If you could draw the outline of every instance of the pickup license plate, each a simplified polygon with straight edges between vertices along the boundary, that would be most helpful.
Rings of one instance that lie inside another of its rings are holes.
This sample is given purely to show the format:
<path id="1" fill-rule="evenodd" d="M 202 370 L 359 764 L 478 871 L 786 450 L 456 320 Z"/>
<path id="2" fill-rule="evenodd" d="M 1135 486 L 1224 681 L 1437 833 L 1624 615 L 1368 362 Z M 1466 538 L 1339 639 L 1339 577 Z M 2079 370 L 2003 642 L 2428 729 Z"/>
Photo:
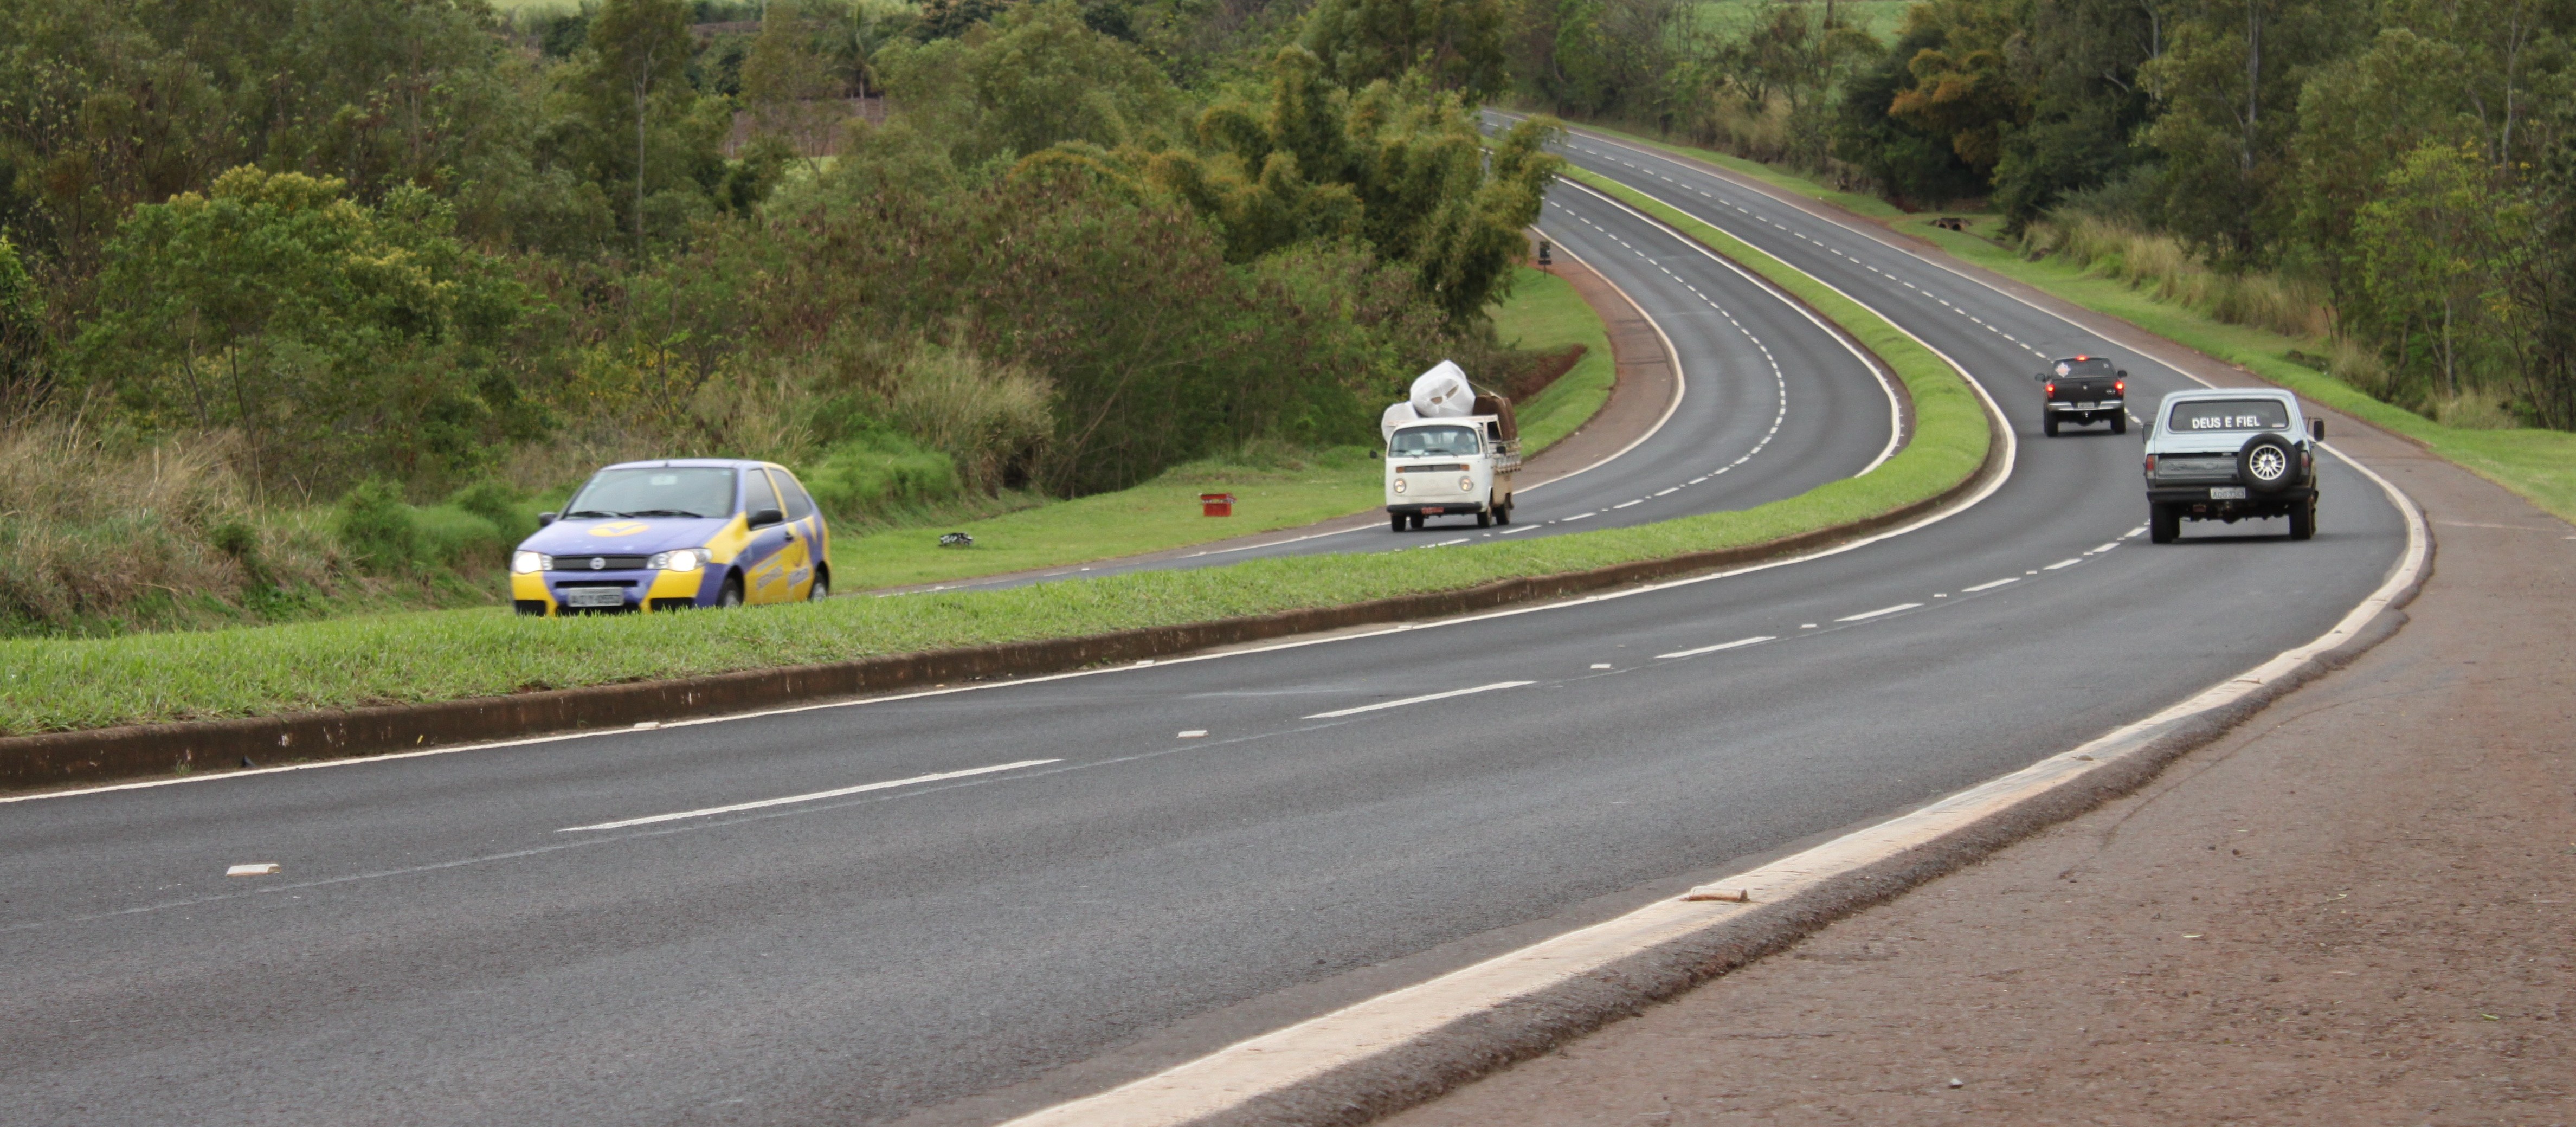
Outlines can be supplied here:
<path id="1" fill-rule="evenodd" d="M 2098 404 L 2094 402 L 2079 402 L 2074 404 L 2074 409 L 2080 411 L 2089 411 L 2097 409 Z"/>
<path id="2" fill-rule="evenodd" d="M 622 589 L 607 587 L 570 587 L 561 590 L 565 605 L 577 608 L 615 608 L 624 606 L 624 593 Z"/>
<path id="3" fill-rule="evenodd" d="M 2211 487 L 2209 496 L 2214 500 L 2242 500 L 2248 498 L 2248 490 L 2244 487 Z"/>

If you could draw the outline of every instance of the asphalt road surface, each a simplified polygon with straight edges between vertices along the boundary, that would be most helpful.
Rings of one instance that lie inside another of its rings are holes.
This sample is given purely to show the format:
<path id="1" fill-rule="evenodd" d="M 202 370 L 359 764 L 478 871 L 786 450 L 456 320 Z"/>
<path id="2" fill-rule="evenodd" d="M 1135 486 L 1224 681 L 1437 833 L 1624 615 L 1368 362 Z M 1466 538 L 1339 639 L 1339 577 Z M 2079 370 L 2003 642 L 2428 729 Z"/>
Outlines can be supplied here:
<path id="1" fill-rule="evenodd" d="M 1146 666 L 696 725 L 0 804 L 7 1021 L 0 1025 L 0 1102 L 10 1123 L 833 1123 L 994 1119 L 1081 1092 L 1643 900 L 2031 762 L 2156 709 L 2323 631 L 2376 584 L 2404 546 L 2400 516 L 2362 476 L 2329 463 L 2318 539 L 2290 544 L 2276 522 L 2188 530 L 2180 545 L 2147 545 L 2136 436 L 2039 439 L 2027 373 L 2073 329 L 1896 249 L 1714 177 L 1580 139 L 1569 156 L 1651 189 L 1874 305 L 1988 381 L 2021 434 L 2018 469 L 1991 498 L 1942 522 L 1819 560 L 1562 605 Z M 1865 466 L 1887 438 L 1885 401 L 1783 362 L 1789 407 L 1780 434 L 1748 461 L 1789 489 Z M 1559 190 L 1546 222 L 1685 340 L 1687 261 L 1594 197 Z M 1700 382 L 1684 400 L 1733 404 L 1684 427 L 1712 456 L 1654 467 L 1666 479 L 1741 456 L 1770 423 L 1757 378 Z M 2186 382 L 2150 360 L 2122 357 L 2144 403 Z M 1656 268 L 1628 266 L 1569 227 L 1617 233 Z M 1759 302 L 1718 299 L 1750 326 Z M 224 876 L 240 864 L 278 864 L 273 875 Z"/>

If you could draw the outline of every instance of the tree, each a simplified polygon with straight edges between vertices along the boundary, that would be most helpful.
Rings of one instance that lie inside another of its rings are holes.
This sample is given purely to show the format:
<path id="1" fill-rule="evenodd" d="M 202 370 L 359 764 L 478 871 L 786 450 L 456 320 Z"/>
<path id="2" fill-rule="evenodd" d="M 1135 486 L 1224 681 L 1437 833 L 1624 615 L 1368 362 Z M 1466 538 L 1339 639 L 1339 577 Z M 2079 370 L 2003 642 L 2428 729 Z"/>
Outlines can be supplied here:
<path id="1" fill-rule="evenodd" d="M 1326 74 L 1351 90 L 1418 71 L 1440 89 L 1457 91 L 1469 99 L 1480 99 L 1502 91 L 1507 79 L 1503 42 L 1503 15 L 1499 0 L 1321 0 L 1308 16 L 1302 45 L 1324 62 Z"/>
<path id="2" fill-rule="evenodd" d="M 828 58 L 812 47 L 798 7 L 788 0 L 773 0 L 763 17 L 762 29 L 742 67 L 742 95 L 762 133 L 785 138 L 809 161 L 825 151 L 832 131 L 848 118 L 840 101 L 846 86 Z"/>
<path id="3" fill-rule="evenodd" d="M 588 30 L 588 45 L 592 54 L 591 95 L 602 123 L 631 119 L 634 137 L 633 188 L 633 227 L 639 254 L 644 245 L 649 131 L 656 116 L 683 116 L 694 96 L 684 79 L 693 44 L 685 0 L 606 0 Z"/>
<path id="4" fill-rule="evenodd" d="M 2238 262 L 2264 261 L 2277 250 L 2292 221 L 2288 143 L 2297 134 L 2297 95 L 2310 69 L 2339 56 L 2369 33 L 2365 21 L 2352 19 L 2347 5 L 2319 0 L 2194 0 L 2185 18 L 2176 21 L 2166 53 L 2140 68 L 2141 79 L 2164 108 L 2144 136 L 2164 162 L 2162 213 L 2166 222 L 2187 238 Z"/>
<path id="5" fill-rule="evenodd" d="M 362 468 L 432 479 L 464 471 L 477 456 L 485 424 L 506 429 L 516 390 L 499 366 L 498 347 L 517 322 L 524 302 L 519 289 L 453 236 L 453 214 L 418 188 L 397 189 L 376 209 L 348 200 L 341 181 L 243 166 L 218 177 L 208 191 L 137 208 L 107 248 L 111 264 L 101 279 L 99 312 L 84 327 L 71 352 L 81 378 L 113 396 L 146 430 L 236 428 L 249 440 L 254 477 L 283 473 L 312 487 Z"/>
<path id="6" fill-rule="evenodd" d="M 2497 191 L 2495 174 L 2481 159 L 2475 146 L 2428 143 L 2408 153 L 2386 179 L 2380 197 L 2362 207 L 2355 233 L 2360 246 L 2364 291 L 2383 330 L 2396 338 L 2402 366 L 2420 333 L 2439 372 L 2441 393 L 2454 399 L 2463 392 L 2463 374 L 2492 336 L 2478 331 L 2496 308 L 2502 277 L 2514 269 L 2513 259 L 2524 250 L 2531 217 L 2528 204 Z"/>
<path id="7" fill-rule="evenodd" d="M 46 345 L 43 300 L 16 247 L 5 235 L 0 235 L 0 417 L 15 418 L 24 417 L 46 397 L 47 388 L 41 363 Z"/>
<path id="8" fill-rule="evenodd" d="M 1167 123 L 1176 111 L 1176 94 L 1167 78 L 1132 45 L 1101 34 L 1084 25 L 1079 7 L 1065 0 L 1015 6 L 987 29 L 962 38 L 891 47 L 878 61 L 890 97 L 928 133 L 949 138 L 960 166 L 998 157 L 1012 160 L 1067 140 L 1112 147 L 1140 140 Z"/>

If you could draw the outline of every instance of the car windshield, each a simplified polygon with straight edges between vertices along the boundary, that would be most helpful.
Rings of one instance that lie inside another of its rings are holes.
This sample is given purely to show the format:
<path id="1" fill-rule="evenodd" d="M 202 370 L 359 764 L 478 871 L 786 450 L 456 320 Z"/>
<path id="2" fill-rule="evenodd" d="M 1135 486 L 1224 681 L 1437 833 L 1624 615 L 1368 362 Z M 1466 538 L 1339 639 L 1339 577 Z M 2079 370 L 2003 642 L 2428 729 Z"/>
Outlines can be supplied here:
<path id="1" fill-rule="evenodd" d="M 735 490 L 733 469 L 708 467 L 604 469 L 582 488 L 563 513 L 565 519 L 590 519 L 642 517 L 722 517 L 731 515 Z"/>
<path id="2" fill-rule="evenodd" d="M 2168 428 L 2175 433 L 2266 430 L 2284 430 L 2289 424 L 2287 405 L 2279 400 L 2262 398 L 2255 399 L 2193 400 L 2175 404 L 2170 412 Z"/>
<path id="3" fill-rule="evenodd" d="M 2097 356 L 2058 360 L 2053 366 L 2052 371 L 2057 377 L 2080 377 L 2111 376 L 2116 374 L 2116 366 L 2109 360 Z"/>
<path id="4" fill-rule="evenodd" d="M 1464 426 L 1434 426 L 1412 428 L 1398 431 L 1393 435 L 1389 450 L 1390 457 L 1457 456 L 1471 456 L 1479 453 L 1479 443 L 1474 429 Z"/>

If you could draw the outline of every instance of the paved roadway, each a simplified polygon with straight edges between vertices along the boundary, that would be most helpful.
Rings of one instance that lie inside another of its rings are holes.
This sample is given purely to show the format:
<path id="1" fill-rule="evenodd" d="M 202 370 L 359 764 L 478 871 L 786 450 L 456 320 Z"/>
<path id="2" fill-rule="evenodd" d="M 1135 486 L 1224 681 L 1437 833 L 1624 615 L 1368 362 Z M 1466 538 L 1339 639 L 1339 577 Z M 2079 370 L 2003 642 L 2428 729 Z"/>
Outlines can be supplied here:
<path id="1" fill-rule="evenodd" d="M 2051 754 L 2317 635 L 2373 587 L 2403 546 L 2399 515 L 2355 472 L 2330 464 L 2320 537 L 2290 544 L 2259 523 L 2147 546 L 2134 436 L 2038 439 L 2021 375 L 2066 326 L 1905 254 L 1729 183 L 1583 141 L 1571 155 L 1654 189 L 1874 304 L 1990 381 L 2020 429 L 2019 468 L 1993 496 L 1946 521 L 1820 560 L 1559 606 L 1143 667 L 655 730 L 0 805 L 7 1022 L 0 1025 L 0 1101 L 11 1123 L 762 1123 L 992 1120 L 1633 904 Z M 2177 374 L 2128 356 L 2140 400 L 2183 385 Z M 1610 230 L 1615 214 L 1570 190 L 1555 203 Z M 228 864 L 280 863 L 275 876 L 223 877 Z M 818 793 L 810 800 L 635 822 Z M 1480 689 L 1397 709 L 1373 704 Z"/>
<path id="2" fill-rule="evenodd" d="M 1898 408 L 1889 380 L 1841 335 L 1765 282 L 1723 261 L 1674 231 L 1569 184 L 1559 188 L 1543 210 L 1540 231 L 1626 293 L 1663 332 L 1679 362 L 1683 393 L 1657 428 L 1613 460 L 1520 490 L 1512 526 L 1478 529 L 1470 517 L 1435 517 L 1420 531 L 1395 532 L 1380 523 L 1319 533 L 1284 530 L 1251 545 L 1197 552 L 1169 551 L 1113 562 L 911 587 L 905 593 L 1010 587 L 1065 578 L 1093 578 L 1126 572 L 1221 566 L 1253 558 L 1457 547 L 1497 539 L 1527 539 L 1753 507 L 1866 471 L 1897 449 Z"/>

